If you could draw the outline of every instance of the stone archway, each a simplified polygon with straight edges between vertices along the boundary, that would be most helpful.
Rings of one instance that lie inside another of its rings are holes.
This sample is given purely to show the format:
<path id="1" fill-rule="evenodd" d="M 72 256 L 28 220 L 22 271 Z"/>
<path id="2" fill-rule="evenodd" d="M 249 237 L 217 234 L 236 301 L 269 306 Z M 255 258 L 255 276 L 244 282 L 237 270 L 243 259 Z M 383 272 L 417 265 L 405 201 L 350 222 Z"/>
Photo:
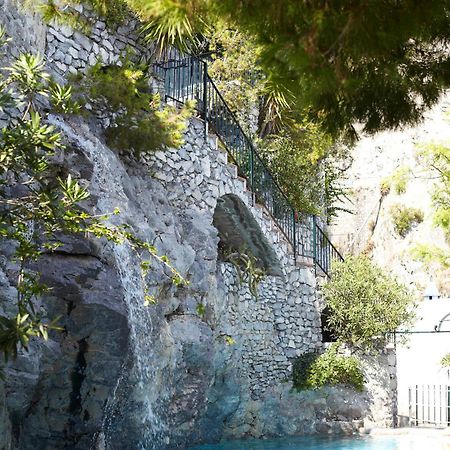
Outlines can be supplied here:
<path id="1" fill-rule="evenodd" d="M 260 227 L 250 211 L 239 197 L 233 194 L 226 194 L 218 199 L 213 218 L 213 224 L 217 229 L 219 233 L 220 243 L 237 250 L 244 248 L 248 250 L 257 260 L 260 266 L 265 270 L 266 274 L 276 276 L 282 276 L 283 272 L 280 263 L 274 250 L 268 241 Z"/>

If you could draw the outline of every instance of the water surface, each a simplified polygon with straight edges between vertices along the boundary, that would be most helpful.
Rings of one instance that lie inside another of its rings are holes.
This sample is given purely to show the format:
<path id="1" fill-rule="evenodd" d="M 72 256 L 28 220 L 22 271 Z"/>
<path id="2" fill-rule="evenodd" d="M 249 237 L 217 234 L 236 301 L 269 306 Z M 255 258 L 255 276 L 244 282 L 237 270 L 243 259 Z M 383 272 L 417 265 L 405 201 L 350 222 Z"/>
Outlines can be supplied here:
<path id="1" fill-rule="evenodd" d="M 442 443 L 444 442 L 438 439 L 414 436 L 392 436 L 386 437 L 382 436 L 370 437 L 331 437 L 304 436 L 300 437 L 293 437 L 269 440 L 258 440 L 254 439 L 248 440 L 230 441 L 217 444 L 202 445 L 190 448 L 189 450 L 450 450 L 450 445 Z"/>

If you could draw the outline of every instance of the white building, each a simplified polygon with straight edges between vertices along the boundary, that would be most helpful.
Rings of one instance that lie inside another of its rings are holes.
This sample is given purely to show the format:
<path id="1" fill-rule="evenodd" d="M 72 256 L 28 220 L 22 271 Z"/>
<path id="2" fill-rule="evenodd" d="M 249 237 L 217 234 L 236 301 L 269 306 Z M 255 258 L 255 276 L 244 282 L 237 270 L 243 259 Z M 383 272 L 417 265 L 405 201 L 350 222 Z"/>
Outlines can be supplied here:
<path id="1" fill-rule="evenodd" d="M 449 402 L 450 370 L 441 366 L 440 362 L 444 356 L 450 352 L 450 298 L 441 298 L 435 284 L 431 282 L 424 293 L 424 297 L 417 310 L 417 321 L 411 329 L 412 333 L 399 336 L 399 341 L 403 336 L 408 340 L 404 343 L 397 343 L 398 404 L 399 425 L 406 425 L 410 414 L 427 422 L 444 422 L 449 420 Z"/>

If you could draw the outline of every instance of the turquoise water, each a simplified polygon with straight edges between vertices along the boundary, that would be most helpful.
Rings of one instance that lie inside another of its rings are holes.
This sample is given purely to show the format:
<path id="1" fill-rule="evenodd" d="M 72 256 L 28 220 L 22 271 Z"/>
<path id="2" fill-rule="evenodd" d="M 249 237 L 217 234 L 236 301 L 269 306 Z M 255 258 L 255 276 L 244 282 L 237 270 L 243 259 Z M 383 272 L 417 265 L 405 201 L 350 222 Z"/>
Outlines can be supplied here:
<path id="1" fill-rule="evenodd" d="M 203 445 L 190 448 L 190 450 L 437 450 L 444 449 L 441 443 L 431 438 L 428 439 L 409 436 L 385 437 L 349 437 L 343 438 L 329 437 L 311 437 L 294 437 L 270 440 L 251 440 L 233 441 L 217 444 Z"/>

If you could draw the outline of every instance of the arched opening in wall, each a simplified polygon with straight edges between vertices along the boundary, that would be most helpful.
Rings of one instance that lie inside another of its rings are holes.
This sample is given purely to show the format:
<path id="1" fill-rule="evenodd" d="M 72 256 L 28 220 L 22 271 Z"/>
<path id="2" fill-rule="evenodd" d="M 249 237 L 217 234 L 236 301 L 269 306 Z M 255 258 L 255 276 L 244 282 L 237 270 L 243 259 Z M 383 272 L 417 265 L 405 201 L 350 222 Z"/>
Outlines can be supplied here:
<path id="1" fill-rule="evenodd" d="M 270 244 L 250 211 L 238 196 L 231 194 L 226 194 L 218 199 L 216 208 L 213 217 L 213 224 L 219 232 L 219 259 L 226 260 L 227 253 L 232 252 L 244 252 L 251 255 L 255 258 L 257 266 L 264 270 L 267 275 L 282 276 L 282 269 L 280 263 L 274 250 Z"/>
<path id="2" fill-rule="evenodd" d="M 330 311 L 327 305 L 323 310 L 321 314 L 321 326 L 322 342 L 325 343 L 336 342 L 337 340 L 335 333 L 332 329 L 328 324 L 328 320 L 330 315 Z"/>

